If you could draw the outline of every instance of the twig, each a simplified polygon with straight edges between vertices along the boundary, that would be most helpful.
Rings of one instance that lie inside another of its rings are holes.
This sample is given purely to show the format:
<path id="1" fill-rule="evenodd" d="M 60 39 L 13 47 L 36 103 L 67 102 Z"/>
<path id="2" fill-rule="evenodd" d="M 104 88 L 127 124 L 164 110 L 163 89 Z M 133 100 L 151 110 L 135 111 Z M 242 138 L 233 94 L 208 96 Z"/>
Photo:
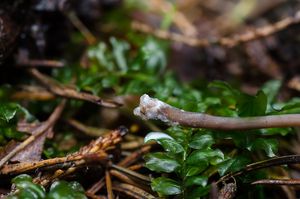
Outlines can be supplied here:
<path id="1" fill-rule="evenodd" d="M 287 155 L 289 156 L 284 156 L 273 158 L 266 160 L 262 161 L 247 165 L 246 167 L 239 171 L 232 173 L 230 173 L 224 176 L 217 181 L 217 183 L 224 182 L 233 177 L 235 177 L 243 174 L 248 172 L 264 168 L 281 165 L 288 164 L 295 164 L 300 163 L 300 155 Z"/>
<path id="2" fill-rule="evenodd" d="M 104 188 L 105 182 L 105 180 L 103 176 L 102 178 L 91 186 L 86 192 L 86 193 L 93 194 L 93 195 L 97 193 L 95 192 L 98 192 L 103 186 Z"/>
<path id="3" fill-rule="evenodd" d="M 16 154 L 26 147 L 28 145 L 33 142 L 36 138 L 40 136 L 55 124 L 62 112 L 66 102 L 66 100 L 62 100 L 62 102 L 58 105 L 45 123 L 34 130 L 35 131 L 31 133 L 33 134 L 25 140 L 4 157 L 0 160 L 0 168 L 2 168 L 5 163 L 9 160 Z"/>
<path id="4" fill-rule="evenodd" d="M 27 67 L 47 67 L 56 68 L 60 68 L 64 67 L 65 64 L 63 62 L 54 60 L 41 60 L 30 59 L 26 60 L 23 60 L 18 62 L 17 64 L 18 66 Z"/>
<path id="5" fill-rule="evenodd" d="M 136 186 L 138 186 L 140 185 L 136 183 L 136 182 L 126 175 L 116 170 L 112 169 L 109 171 L 111 175 L 117 178 L 123 182 Z"/>
<path id="6" fill-rule="evenodd" d="M 114 195 L 112 189 L 112 183 L 109 171 L 105 171 L 105 179 L 107 191 L 107 195 L 108 199 L 114 199 Z"/>
<path id="7" fill-rule="evenodd" d="M 138 163 L 140 164 L 136 164 L 128 167 L 129 170 L 135 171 L 140 169 L 144 167 L 145 165 L 142 163 Z"/>
<path id="8" fill-rule="evenodd" d="M 212 45 L 219 45 L 227 47 L 233 47 L 241 43 L 249 42 L 250 41 L 261 38 L 266 37 L 275 33 L 281 31 L 290 26 L 296 24 L 300 23 L 300 10 L 292 17 L 288 17 L 281 20 L 273 24 L 262 27 L 257 28 L 250 30 L 243 34 L 236 35 L 229 37 L 223 37 L 215 40 L 201 39 L 191 37 L 187 37 L 183 35 L 162 30 L 153 28 L 145 24 L 138 22 L 132 22 L 132 29 L 145 33 L 151 34 L 161 39 L 170 40 L 183 43 L 190 46 L 199 47 L 206 47 Z"/>
<path id="9" fill-rule="evenodd" d="M 133 177 L 138 180 L 141 180 L 139 181 L 146 183 L 144 184 L 149 184 L 151 181 L 149 177 L 128 169 L 112 164 L 111 167 L 121 172 L 131 176 L 132 177 Z"/>
<path id="10" fill-rule="evenodd" d="M 81 33 L 85 38 L 90 45 L 95 44 L 96 40 L 95 36 L 90 32 L 90 31 L 82 22 L 78 17 L 74 11 L 68 11 L 64 12 L 71 22 Z"/>
<path id="11" fill-rule="evenodd" d="M 11 95 L 11 98 L 17 100 L 24 100 L 22 99 L 29 100 L 40 100 L 42 101 L 47 100 L 51 100 L 55 99 L 56 96 L 47 90 L 43 87 L 27 85 L 22 85 L 21 87 L 20 85 L 20 90 L 15 92 Z"/>
<path id="12" fill-rule="evenodd" d="M 102 136 L 110 132 L 108 129 L 99 128 L 88 126 L 74 119 L 68 119 L 67 122 L 69 124 L 73 127 L 89 136 L 96 137 Z"/>
<path id="13" fill-rule="evenodd" d="M 78 162 L 80 160 L 84 160 L 85 164 L 90 158 L 88 158 L 93 156 L 94 157 L 91 159 L 103 160 L 107 159 L 107 154 L 105 153 L 99 153 L 95 154 L 88 154 L 72 156 L 73 155 L 59 158 L 55 158 L 44 160 L 37 162 L 24 162 L 13 164 L 4 165 L 0 172 L 0 174 L 17 174 L 26 172 L 40 168 L 48 167 L 59 164 L 62 164 L 61 167 L 72 165 L 72 166 L 82 164 L 81 162 L 82 161 Z M 95 157 L 97 157 L 98 158 L 93 158 Z M 67 164 L 70 163 L 72 164 Z"/>
<path id="14" fill-rule="evenodd" d="M 93 153 L 101 153 L 102 151 L 106 151 L 110 149 L 121 141 L 123 136 L 127 133 L 128 130 L 124 127 L 119 127 L 118 129 L 113 131 L 109 134 L 104 137 L 100 137 L 97 139 L 93 141 L 88 145 L 83 147 L 77 152 L 73 154 L 71 154 L 75 156 L 78 155 Z M 80 160 L 77 165 L 75 165 L 69 168 L 65 171 L 60 173 L 59 175 L 55 176 L 51 179 L 46 179 L 43 183 L 44 186 L 51 182 L 52 180 L 66 176 L 72 173 L 77 169 L 78 165 L 83 165 L 85 162 L 85 160 Z M 96 156 L 96 160 L 98 160 Z"/>
<path id="15" fill-rule="evenodd" d="M 121 106 L 121 104 L 111 100 L 104 100 L 97 96 L 87 93 L 83 92 L 79 92 L 74 89 L 60 84 L 53 79 L 48 76 L 41 73 L 38 70 L 34 69 L 29 69 L 29 73 L 46 87 L 50 91 L 56 95 L 63 97 L 76 99 L 88 101 L 102 106 L 107 107 L 113 108 Z"/>
<path id="16" fill-rule="evenodd" d="M 249 117 L 237 118 L 217 116 L 213 116 L 208 114 L 202 113 L 188 112 L 171 106 L 157 99 L 149 97 L 148 95 L 144 94 L 140 100 L 140 105 L 134 110 L 134 114 L 143 118 L 144 119 L 153 119 L 158 120 L 175 125 L 179 125 L 197 128 L 202 128 L 224 130 L 245 130 L 265 128 L 270 128 L 293 127 L 300 126 L 300 114 L 289 114 L 277 115 L 263 116 Z"/>
<path id="17" fill-rule="evenodd" d="M 300 179 L 261 179 L 263 180 L 259 180 L 251 183 L 253 185 L 289 185 L 293 186 L 296 185 L 300 185 Z"/>
<path id="18" fill-rule="evenodd" d="M 132 153 L 124 159 L 118 163 L 118 166 L 125 167 L 127 167 L 137 161 L 141 156 L 150 151 L 151 147 L 152 146 L 147 145 L 138 150 Z"/>
<path id="19" fill-rule="evenodd" d="M 123 183 L 114 183 L 113 186 L 113 190 L 115 190 L 119 192 L 123 193 L 131 197 L 131 198 L 138 199 L 153 199 L 158 198 L 141 189 L 131 185 Z"/>

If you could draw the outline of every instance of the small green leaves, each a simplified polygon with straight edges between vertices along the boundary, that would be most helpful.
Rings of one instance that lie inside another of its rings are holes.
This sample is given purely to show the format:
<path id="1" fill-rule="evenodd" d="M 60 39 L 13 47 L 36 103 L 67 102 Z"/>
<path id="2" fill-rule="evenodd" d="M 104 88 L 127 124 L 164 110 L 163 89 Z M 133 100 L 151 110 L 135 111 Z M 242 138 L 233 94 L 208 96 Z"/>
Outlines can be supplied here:
<path id="1" fill-rule="evenodd" d="M 179 185 L 176 181 L 169 178 L 164 177 L 160 177 L 155 179 L 154 179 L 151 184 L 152 189 L 157 192 L 161 194 L 162 195 L 176 195 L 181 193 L 182 192 L 180 184 Z"/>
<path id="2" fill-rule="evenodd" d="M 167 139 L 173 139 L 172 137 L 165 133 L 159 132 L 151 132 L 149 133 L 145 136 L 144 141 L 146 143 L 151 140 L 153 140 L 157 141 L 157 140 L 166 138 Z"/>
<path id="3" fill-rule="evenodd" d="M 225 173 L 238 171 L 239 170 L 241 169 L 245 166 L 250 163 L 250 161 L 247 157 L 243 156 L 236 156 L 238 157 L 229 158 L 218 165 L 218 171 L 221 176 L 223 176 Z"/>
<path id="4" fill-rule="evenodd" d="M 129 44 L 128 43 L 124 41 L 119 41 L 114 38 L 114 37 L 110 39 L 111 45 L 112 43 L 113 50 L 113 54 L 118 67 L 122 72 L 126 72 L 128 69 L 127 62 L 126 53 L 130 48 Z"/>
<path id="5" fill-rule="evenodd" d="M 208 134 L 204 134 L 199 133 L 195 134 L 192 138 L 190 144 L 189 142 L 189 147 L 195 149 L 205 149 L 210 147 L 214 142 L 214 140 L 212 136 Z"/>
<path id="6" fill-rule="evenodd" d="M 10 199 L 59 199 L 63 198 L 68 199 L 88 199 L 85 195 L 84 190 L 80 184 L 76 182 L 70 182 L 60 181 L 54 182 L 51 186 L 48 194 L 46 193 L 44 188 L 40 185 L 32 183 L 32 179 L 29 175 L 25 174 L 21 174 L 13 179 L 12 181 L 15 185 L 17 189 L 18 190 L 11 195 L 7 197 Z"/>
<path id="7" fill-rule="evenodd" d="M 142 50 L 143 56 L 146 61 L 146 67 L 151 70 L 153 71 L 158 69 L 162 70 L 165 68 L 167 61 L 165 55 L 165 53 L 161 47 L 158 43 L 158 42 L 153 39 L 149 38 L 151 39 L 148 39 L 142 48 Z"/>
<path id="8" fill-rule="evenodd" d="M 158 132 L 152 132 L 148 134 L 147 134 L 144 140 L 144 142 L 149 142 L 147 141 L 153 140 L 158 141 L 156 142 L 163 146 L 164 150 L 171 153 L 171 154 L 175 154 L 180 153 L 184 151 L 183 147 L 178 143 L 170 136 L 164 133 Z"/>
<path id="9" fill-rule="evenodd" d="M 24 199 L 28 198 L 37 199 L 41 199 L 45 198 L 46 194 L 45 195 L 45 190 L 42 186 L 32 183 L 32 179 L 29 175 L 23 174 L 14 178 L 12 181 L 15 185 L 18 190 L 19 190 L 16 195 L 10 196 L 7 198 L 13 198 Z"/>
<path id="10" fill-rule="evenodd" d="M 207 184 L 208 177 L 206 176 L 190 176 L 192 177 L 188 177 L 185 182 L 185 185 L 186 187 L 196 185 L 201 185 L 199 186 L 205 187 Z"/>
<path id="11" fill-rule="evenodd" d="M 12 119 L 13 119 L 16 114 L 19 109 L 20 111 L 20 106 L 18 104 L 14 103 L 6 103 L 0 102 L 0 119 L 5 121 L 8 122 Z"/>
<path id="12" fill-rule="evenodd" d="M 267 97 L 263 91 L 257 91 L 259 92 L 255 95 L 257 96 L 252 96 L 245 94 L 241 94 L 238 99 L 237 105 L 238 111 L 239 116 L 243 117 L 248 116 L 253 116 L 264 115 L 267 107 L 267 101 L 268 103 Z"/>
<path id="13" fill-rule="evenodd" d="M 183 152 L 184 152 L 184 148 L 178 143 L 174 140 L 172 139 L 162 138 L 164 139 L 160 139 L 159 138 L 158 143 L 163 146 L 164 150 L 171 153 L 172 154 L 177 154 Z"/>
<path id="14" fill-rule="evenodd" d="M 70 199 L 87 199 L 87 198 L 84 193 L 84 190 L 80 184 L 76 182 L 69 182 L 69 183 L 65 181 L 59 181 L 55 182 L 51 185 L 50 190 L 46 198 L 49 199 L 59 199 L 63 198 Z"/>
<path id="15" fill-rule="evenodd" d="M 180 166 L 180 165 L 177 161 L 172 158 L 168 157 L 167 155 L 163 153 L 158 152 L 156 153 L 152 153 L 148 154 L 144 157 L 146 161 L 146 167 L 153 171 L 160 172 L 164 172 L 168 173 L 173 172 L 179 168 Z"/>
<path id="16" fill-rule="evenodd" d="M 276 152 L 277 152 L 278 145 L 278 141 L 275 139 L 258 138 L 247 147 L 247 149 L 251 151 L 261 149 L 259 150 L 264 150 L 268 157 L 274 157 Z"/>
<path id="17" fill-rule="evenodd" d="M 193 165 L 197 166 L 195 165 L 203 164 L 203 162 L 207 162 L 213 164 L 213 165 L 216 164 L 224 159 L 224 154 L 219 150 L 205 149 L 207 150 L 197 150 L 190 154 L 190 155 L 187 159 L 187 164 Z"/>

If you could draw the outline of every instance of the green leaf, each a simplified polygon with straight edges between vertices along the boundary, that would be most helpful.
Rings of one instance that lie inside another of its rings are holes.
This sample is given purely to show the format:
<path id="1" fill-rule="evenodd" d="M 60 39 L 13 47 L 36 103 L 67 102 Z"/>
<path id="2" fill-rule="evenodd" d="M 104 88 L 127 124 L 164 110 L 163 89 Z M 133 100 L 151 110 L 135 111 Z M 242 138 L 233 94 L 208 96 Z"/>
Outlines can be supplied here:
<path id="1" fill-rule="evenodd" d="M 5 121 L 8 122 L 15 117 L 16 114 L 19 109 L 20 111 L 20 106 L 18 104 L 14 103 L 1 103 L 0 101 L 0 119 Z"/>
<path id="2" fill-rule="evenodd" d="M 292 99 L 288 102 L 284 104 L 281 104 L 279 108 L 277 108 L 281 110 L 278 111 L 270 113 L 273 114 L 285 114 L 300 113 L 300 98 L 294 98 Z"/>
<path id="3" fill-rule="evenodd" d="M 187 177 L 184 185 L 187 187 L 190 186 L 197 185 L 201 185 L 199 186 L 205 187 L 207 184 L 208 177 L 206 176 L 190 176 L 192 177 Z"/>
<path id="4" fill-rule="evenodd" d="M 230 158 L 224 161 L 218 165 L 218 171 L 221 176 L 222 176 L 226 173 L 230 172 L 234 172 L 237 171 L 241 169 L 245 166 L 250 163 L 250 160 L 247 158 L 243 156 L 238 156 L 236 157 Z"/>
<path id="5" fill-rule="evenodd" d="M 252 96 L 245 94 L 241 94 L 238 99 L 237 105 L 238 111 L 239 116 L 245 117 L 246 116 L 253 116 L 264 115 L 267 107 L 267 97 L 263 91 L 257 91 L 259 92 L 255 95 L 257 96 Z"/>
<path id="6" fill-rule="evenodd" d="M 191 154 L 187 159 L 187 163 L 191 165 L 197 165 L 205 163 L 203 162 L 208 162 L 213 165 L 216 164 L 224 159 L 224 155 L 221 151 L 217 149 L 215 150 L 210 149 L 206 149 L 204 150 L 197 150 L 191 153 Z"/>
<path id="7" fill-rule="evenodd" d="M 29 175 L 25 174 L 21 174 L 13 179 L 12 181 L 15 185 L 19 192 L 17 192 L 17 196 L 22 199 L 25 198 L 41 199 L 45 198 L 46 194 L 45 195 L 45 190 L 42 186 L 35 184 L 32 182 L 32 178 Z"/>
<path id="8" fill-rule="evenodd" d="M 180 184 L 174 180 L 170 179 L 171 178 L 161 177 L 157 177 L 159 178 L 155 178 L 151 183 L 151 186 L 153 190 L 163 195 L 176 195 L 181 193 L 182 192 Z"/>
<path id="9" fill-rule="evenodd" d="M 258 150 L 264 150 L 266 153 L 268 157 L 274 157 L 276 152 L 277 152 L 278 146 L 278 141 L 275 139 L 257 138 L 259 139 L 254 140 L 248 147 L 247 145 L 247 149 L 251 151 Z"/>
<path id="10" fill-rule="evenodd" d="M 164 150 L 171 153 L 172 154 L 177 154 L 183 152 L 184 152 L 184 148 L 178 143 L 174 140 L 172 139 L 162 138 L 164 139 L 160 139 L 159 138 L 158 143 L 163 146 Z"/>
<path id="11" fill-rule="evenodd" d="M 183 145 L 185 145 L 187 144 L 183 144 L 187 142 L 188 138 L 188 136 L 191 132 L 190 130 L 183 128 L 179 126 L 174 126 L 169 128 L 168 127 L 167 131 L 169 135 L 173 138 L 179 143 Z"/>
<path id="12" fill-rule="evenodd" d="M 32 181 L 32 177 L 26 174 L 21 174 L 12 179 L 12 183 L 18 183 L 23 181 L 27 181 L 31 182 Z"/>
<path id="13" fill-rule="evenodd" d="M 104 66 L 107 70 L 112 71 L 114 68 L 114 63 L 112 61 L 110 56 L 108 55 L 107 46 L 105 43 L 101 42 L 95 47 L 91 47 L 88 51 L 88 54 L 89 58 L 96 58 L 98 62 L 99 65 Z"/>
<path id="14" fill-rule="evenodd" d="M 152 132 L 150 133 L 149 133 L 145 136 L 144 141 L 145 143 L 151 140 L 155 140 L 158 143 L 163 146 L 164 150 L 173 154 L 175 154 L 180 153 L 184 151 L 183 147 L 178 143 L 170 136 L 164 133 L 158 132 Z"/>
<path id="15" fill-rule="evenodd" d="M 146 67 L 152 71 L 157 70 L 157 69 L 161 71 L 165 69 L 167 63 L 167 59 L 166 58 L 165 53 L 162 48 L 160 44 L 155 40 L 151 38 L 149 38 L 146 42 L 142 48 L 142 50 L 143 56 L 146 61 Z"/>
<path id="16" fill-rule="evenodd" d="M 165 139 L 163 138 L 168 139 L 173 139 L 172 137 L 165 133 L 159 132 L 151 132 L 149 133 L 145 136 L 144 141 L 146 143 L 151 140 L 155 140 L 156 141 L 160 139 Z"/>
<path id="17" fill-rule="evenodd" d="M 201 162 L 196 166 L 187 165 L 186 173 L 185 176 L 193 176 L 197 175 L 202 172 L 207 168 L 208 164 L 208 162 Z"/>
<path id="18" fill-rule="evenodd" d="M 65 181 L 57 181 L 52 184 L 50 188 L 49 193 L 47 196 L 47 199 L 59 199 L 63 198 L 68 199 L 87 199 L 87 198 L 84 193 L 84 190 L 79 183 L 75 182 L 68 183 Z"/>
<path id="19" fill-rule="evenodd" d="M 273 103 L 276 97 L 281 86 L 282 82 L 281 80 L 272 80 L 267 82 L 262 86 L 262 90 L 266 95 L 267 97 L 268 95 L 268 106 L 267 110 L 269 111 L 272 110 L 272 106 L 271 108 L 270 104 Z"/>
<path id="20" fill-rule="evenodd" d="M 148 154 L 144 157 L 146 161 L 146 167 L 153 171 L 160 172 L 164 172 L 168 173 L 172 172 L 176 170 L 180 167 L 180 165 L 175 159 L 171 158 L 165 154 L 160 152 L 156 152 L 158 153 L 152 153 Z"/>
<path id="21" fill-rule="evenodd" d="M 126 53 L 130 48 L 129 44 L 127 42 L 123 41 L 119 41 L 115 38 L 113 36 L 110 40 L 111 44 L 112 44 L 114 57 L 117 64 L 117 65 L 122 72 L 126 72 L 128 70 L 127 61 L 126 62 L 127 58 Z"/>
<path id="22" fill-rule="evenodd" d="M 221 81 L 215 80 L 217 81 L 213 81 L 209 83 L 208 87 L 211 88 L 218 88 L 223 90 L 226 91 L 234 96 L 238 96 L 240 93 L 239 91 L 235 89 L 229 84 L 227 82 Z"/>
<path id="23" fill-rule="evenodd" d="M 189 147 L 195 149 L 205 149 L 211 147 L 211 146 L 214 142 L 214 140 L 212 136 L 208 134 L 206 134 L 198 133 L 194 135 L 191 140 L 193 140 L 189 143 Z"/>

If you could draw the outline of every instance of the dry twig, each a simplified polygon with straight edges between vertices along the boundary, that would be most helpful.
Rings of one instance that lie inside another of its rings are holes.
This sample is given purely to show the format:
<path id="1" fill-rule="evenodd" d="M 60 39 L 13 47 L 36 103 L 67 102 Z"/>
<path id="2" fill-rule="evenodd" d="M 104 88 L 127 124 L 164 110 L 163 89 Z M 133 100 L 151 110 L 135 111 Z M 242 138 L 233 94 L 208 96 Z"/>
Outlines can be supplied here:
<path id="1" fill-rule="evenodd" d="M 246 130 L 264 128 L 270 128 L 293 127 L 300 126 L 300 114 L 289 114 L 277 115 L 263 116 L 249 117 L 237 118 L 217 116 L 213 116 L 208 114 L 202 113 L 188 112 L 171 106 L 157 99 L 149 97 L 148 95 L 144 94 L 140 100 L 140 105 L 134 110 L 134 114 L 143 118 L 144 119 L 151 119 L 160 120 L 164 122 L 169 123 L 173 125 L 179 125 L 197 128 L 203 128 L 223 130 Z"/>
<path id="2" fill-rule="evenodd" d="M 109 171 L 105 171 L 105 178 L 107 193 L 107 198 L 110 199 L 114 199 L 114 195 L 112 189 L 112 183 Z"/>
<path id="3" fill-rule="evenodd" d="M 259 180 L 251 183 L 253 185 L 289 185 L 291 186 L 300 185 L 300 179 L 261 179 L 263 180 Z"/>
<path id="4" fill-rule="evenodd" d="M 258 39 L 269 36 L 275 33 L 283 30 L 287 28 L 292 25 L 300 23 L 300 10 L 294 16 L 285 18 L 273 24 L 253 29 L 246 32 L 242 34 L 236 35 L 229 37 L 224 37 L 213 40 L 201 39 L 191 37 L 187 37 L 181 34 L 175 33 L 170 32 L 158 29 L 155 29 L 146 24 L 138 22 L 133 22 L 132 27 L 134 30 L 153 35 L 158 38 L 163 39 L 170 40 L 183 43 L 190 46 L 199 47 L 206 47 L 212 45 L 219 45 L 227 47 L 233 47 L 241 43 L 243 43 Z"/>
<path id="5" fill-rule="evenodd" d="M 111 100 L 104 100 L 97 96 L 87 93 L 83 92 L 79 92 L 74 89 L 60 84 L 53 79 L 48 76 L 41 73 L 37 70 L 35 69 L 31 69 L 30 68 L 29 73 L 46 87 L 50 91 L 56 95 L 63 97 L 76 99 L 88 101 L 105 107 L 116 108 L 114 107 L 119 107 L 121 104 Z"/>
<path id="6" fill-rule="evenodd" d="M 250 164 L 245 167 L 241 170 L 233 173 L 230 173 L 224 176 L 217 181 L 217 183 L 224 182 L 230 179 L 230 178 L 238 176 L 248 172 L 264 168 L 270 167 L 287 164 L 296 164 L 300 163 L 300 155 L 287 155 L 289 156 L 284 156 L 273 158 L 266 160 Z"/>
<path id="7" fill-rule="evenodd" d="M 89 136 L 93 137 L 97 137 L 102 136 L 110 132 L 108 129 L 99 128 L 88 126 L 74 119 L 68 119 L 67 122 L 69 124 L 78 130 L 84 133 Z"/>
<path id="8" fill-rule="evenodd" d="M 155 197 L 149 193 L 139 188 L 128 184 L 122 183 L 113 183 L 113 190 L 117 190 L 115 191 L 120 192 L 135 199 L 154 199 L 157 197 Z"/>

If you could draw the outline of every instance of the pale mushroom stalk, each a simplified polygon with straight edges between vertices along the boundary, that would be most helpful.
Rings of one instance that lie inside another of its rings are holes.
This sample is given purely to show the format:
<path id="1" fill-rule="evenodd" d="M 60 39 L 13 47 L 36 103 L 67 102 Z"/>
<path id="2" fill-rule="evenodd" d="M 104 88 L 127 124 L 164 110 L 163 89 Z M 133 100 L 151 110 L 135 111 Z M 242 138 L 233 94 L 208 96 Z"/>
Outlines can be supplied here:
<path id="1" fill-rule="evenodd" d="M 169 124 L 174 125 L 178 125 L 197 128 L 201 128 L 221 130 L 246 130 L 266 128 L 296 127 L 300 127 L 300 114 L 293 114 L 271 115 L 266 116 L 244 117 L 229 117 L 215 116 L 203 113 L 190 112 L 179 109 L 163 102 L 158 99 L 149 97 L 147 94 L 141 95 L 139 107 L 135 108 L 134 113 L 135 115 L 139 116 L 143 119 L 148 120 L 152 119 L 156 120 L 160 120 Z"/>

